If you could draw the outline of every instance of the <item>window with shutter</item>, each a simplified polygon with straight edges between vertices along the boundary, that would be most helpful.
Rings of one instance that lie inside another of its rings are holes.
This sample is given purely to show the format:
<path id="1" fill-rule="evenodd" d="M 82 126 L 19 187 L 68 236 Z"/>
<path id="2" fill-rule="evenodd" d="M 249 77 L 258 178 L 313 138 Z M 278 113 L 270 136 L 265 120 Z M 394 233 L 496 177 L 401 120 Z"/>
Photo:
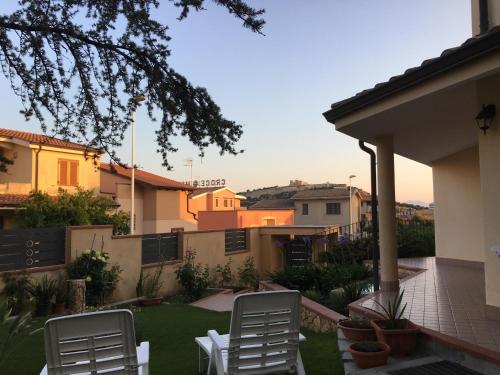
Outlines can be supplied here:
<path id="1" fill-rule="evenodd" d="M 72 160 L 58 159 L 58 185 L 63 186 L 78 186 L 78 161 Z"/>

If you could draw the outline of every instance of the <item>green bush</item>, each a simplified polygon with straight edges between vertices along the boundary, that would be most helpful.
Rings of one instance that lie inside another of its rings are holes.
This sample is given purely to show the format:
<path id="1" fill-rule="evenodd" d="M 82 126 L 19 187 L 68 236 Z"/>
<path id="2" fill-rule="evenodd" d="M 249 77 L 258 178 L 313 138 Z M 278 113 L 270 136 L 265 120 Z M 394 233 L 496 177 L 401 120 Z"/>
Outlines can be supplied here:
<path id="1" fill-rule="evenodd" d="M 122 211 L 115 212 L 115 203 L 110 199 L 100 196 L 96 196 L 93 190 L 86 190 L 78 188 L 76 193 L 71 194 L 61 188 L 56 199 L 43 192 L 32 192 L 28 201 L 24 203 L 15 214 L 15 219 L 18 225 L 23 228 L 40 228 L 74 226 L 87 225 L 113 225 L 113 234 L 129 234 L 129 214 Z"/>
<path id="2" fill-rule="evenodd" d="M 238 273 L 240 284 L 245 287 L 251 287 L 257 290 L 259 285 L 259 275 L 257 270 L 255 267 L 254 258 L 251 256 L 246 257 L 243 265 L 238 268 Z"/>
<path id="3" fill-rule="evenodd" d="M 415 219 L 410 222 L 405 224 L 401 222 L 398 223 L 397 228 L 398 257 L 402 258 L 411 257 L 420 257 L 435 256 L 435 242 L 434 223 Z"/>
<path id="4" fill-rule="evenodd" d="M 6 301 L 8 310 L 14 315 L 29 311 L 31 306 L 32 298 L 31 294 L 29 292 L 29 288 L 31 281 L 27 273 L 16 275 L 7 273 L 2 276 L 2 280 L 4 284 L 2 294 Z"/>
<path id="5" fill-rule="evenodd" d="M 115 264 L 109 269 L 106 267 L 109 259 L 107 252 L 90 249 L 84 251 L 76 260 L 69 265 L 68 270 L 68 277 L 71 279 L 85 279 L 86 283 L 86 301 L 87 305 L 94 306 L 102 305 L 112 294 L 115 289 L 120 277 L 121 270 L 119 266 Z"/>
<path id="6" fill-rule="evenodd" d="M 335 264 L 327 264 L 319 265 L 309 264 L 303 267 L 298 267 L 290 268 L 270 274 L 270 279 L 274 282 L 284 286 L 289 289 L 298 290 L 302 292 L 309 290 L 315 290 L 319 292 L 323 298 L 327 298 L 332 290 L 353 281 L 364 280 L 368 279 L 372 275 L 371 271 L 364 263 L 355 263 Z"/>
<path id="7" fill-rule="evenodd" d="M 233 281 L 233 277 L 231 267 L 232 260 L 230 257 L 224 266 L 219 265 L 218 263 L 215 269 L 215 271 L 216 275 L 214 276 L 217 277 L 217 273 L 220 273 L 222 277 L 222 285 L 219 285 L 222 287 L 231 285 Z"/>
<path id="8" fill-rule="evenodd" d="M 333 310 L 337 312 L 346 316 L 350 316 L 349 315 L 348 305 L 353 302 L 359 300 L 368 291 L 371 284 L 366 282 L 360 282 L 354 281 L 344 285 L 341 290 L 331 293 L 323 302 L 324 305 Z"/>
<path id="9" fill-rule="evenodd" d="M 49 279 L 47 275 L 44 275 L 40 281 L 33 280 L 30 284 L 28 288 L 29 293 L 32 295 L 35 301 L 35 316 L 45 316 L 49 314 L 54 298 L 56 294 L 58 285 L 56 280 Z"/>
<path id="10" fill-rule="evenodd" d="M 176 278 L 183 288 L 189 300 L 193 301 L 198 299 L 203 295 L 209 284 L 209 271 L 208 266 L 204 268 L 199 264 L 195 263 L 196 251 L 187 251 L 185 255 L 183 264 L 175 269 Z"/>

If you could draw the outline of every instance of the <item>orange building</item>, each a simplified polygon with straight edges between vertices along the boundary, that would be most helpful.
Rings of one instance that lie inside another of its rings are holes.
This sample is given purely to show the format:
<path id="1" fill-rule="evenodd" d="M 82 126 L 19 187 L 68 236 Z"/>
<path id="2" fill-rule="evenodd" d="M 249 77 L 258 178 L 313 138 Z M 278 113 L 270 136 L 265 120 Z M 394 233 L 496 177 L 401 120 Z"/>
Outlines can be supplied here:
<path id="1" fill-rule="evenodd" d="M 268 205 L 255 204 L 249 210 L 240 207 L 230 210 L 207 210 L 198 212 L 198 230 L 218 230 L 234 228 L 241 228 L 261 226 L 271 226 L 290 225 L 294 224 L 294 209 L 284 200 L 277 200 L 267 201 L 272 203 Z"/>
<path id="2" fill-rule="evenodd" d="M 210 188 L 199 188 L 194 190 L 189 197 L 189 211 L 197 214 L 201 211 L 232 211 L 241 209 L 240 201 L 246 199 L 244 196 L 238 195 L 231 189 L 227 187 L 212 187 Z"/>

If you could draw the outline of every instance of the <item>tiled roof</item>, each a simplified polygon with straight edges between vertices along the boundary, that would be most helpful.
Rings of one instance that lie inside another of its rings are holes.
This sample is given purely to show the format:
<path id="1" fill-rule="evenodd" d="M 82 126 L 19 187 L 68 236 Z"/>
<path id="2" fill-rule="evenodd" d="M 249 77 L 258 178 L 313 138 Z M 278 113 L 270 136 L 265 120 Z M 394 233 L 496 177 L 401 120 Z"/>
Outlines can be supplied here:
<path id="1" fill-rule="evenodd" d="M 42 134 L 15 130 L 9 129 L 0 128 L 0 137 L 11 138 L 15 138 L 23 140 L 33 144 L 39 144 L 72 149 L 84 151 L 88 151 L 101 152 L 93 148 L 90 148 L 80 144 L 59 139 Z"/>
<path id="2" fill-rule="evenodd" d="M 371 194 L 361 189 L 357 189 L 357 193 L 358 192 L 360 196 L 362 201 L 371 201 Z"/>
<path id="3" fill-rule="evenodd" d="M 167 189 L 174 190 L 193 190 L 192 186 L 154 174 L 139 169 L 135 169 L 135 181 L 141 183 L 157 188 Z M 131 168 L 125 168 L 115 164 L 114 163 L 112 167 L 109 163 L 101 163 L 100 168 L 103 171 L 111 173 L 115 173 L 123 177 L 130 178 L 131 176 Z"/>
<path id="4" fill-rule="evenodd" d="M 439 57 L 428 59 L 424 61 L 418 66 L 406 70 L 403 74 L 391 77 L 388 81 L 377 84 L 373 87 L 360 92 L 349 98 L 337 102 L 331 105 L 331 109 L 324 113 L 327 120 L 333 123 L 338 119 L 343 117 L 361 108 L 376 102 L 423 81 L 434 77 L 439 74 L 457 67 L 458 66 L 497 50 L 500 49 L 500 26 L 497 26 L 485 33 L 469 38 L 460 46 L 444 50 Z"/>
<path id="5" fill-rule="evenodd" d="M 335 188 L 331 189 L 309 189 L 297 192 L 291 199 L 349 199 L 349 190 L 345 188 Z"/>
<path id="6" fill-rule="evenodd" d="M 30 196 L 29 195 L 19 194 L 0 194 L 0 207 L 3 206 L 3 207 L 8 206 L 16 206 L 27 201 L 28 200 Z"/>
<path id="7" fill-rule="evenodd" d="M 193 192 L 191 194 L 191 198 L 195 198 L 196 197 L 207 193 L 214 192 L 221 190 L 227 190 L 233 193 L 235 193 L 233 190 L 225 186 L 219 186 L 219 187 L 199 188 L 195 188 Z M 235 198 L 240 199 L 246 199 L 243 197 L 235 194 Z"/>
<path id="8" fill-rule="evenodd" d="M 265 200 L 262 200 L 257 202 L 248 208 L 248 209 L 253 210 L 268 209 L 281 210 L 290 209 L 294 209 L 294 203 L 292 199 L 269 199 Z"/>

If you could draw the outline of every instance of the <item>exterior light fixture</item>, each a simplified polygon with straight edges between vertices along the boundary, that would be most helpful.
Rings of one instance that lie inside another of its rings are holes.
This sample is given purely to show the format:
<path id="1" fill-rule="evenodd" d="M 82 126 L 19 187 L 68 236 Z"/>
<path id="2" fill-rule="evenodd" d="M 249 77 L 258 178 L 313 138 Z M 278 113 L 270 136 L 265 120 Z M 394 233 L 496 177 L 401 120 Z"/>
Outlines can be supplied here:
<path id="1" fill-rule="evenodd" d="M 489 129 L 494 118 L 496 113 L 496 106 L 492 104 L 488 104 L 488 105 L 483 104 L 481 110 L 477 115 L 475 119 L 478 126 L 480 130 L 482 130 L 485 135 L 487 133 L 485 132 Z"/>

